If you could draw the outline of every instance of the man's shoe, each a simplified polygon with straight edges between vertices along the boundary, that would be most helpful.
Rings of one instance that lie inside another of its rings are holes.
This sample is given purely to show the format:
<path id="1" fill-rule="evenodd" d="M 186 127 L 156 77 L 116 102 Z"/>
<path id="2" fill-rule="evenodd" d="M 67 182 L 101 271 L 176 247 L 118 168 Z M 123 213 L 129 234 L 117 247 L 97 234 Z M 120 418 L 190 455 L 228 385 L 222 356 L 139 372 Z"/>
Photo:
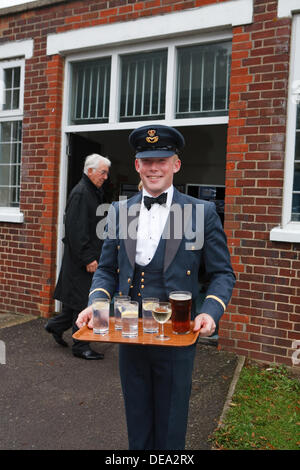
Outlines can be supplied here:
<path id="1" fill-rule="evenodd" d="M 63 340 L 62 335 L 63 334 L 59 334 L 52 329 L 47 322 L 46 325 L 44 327 L 46 331 L 52 335 L 55 341 L 60 345 L 66 347 L 68 347 L 68 343 L 67 342 Z"/>
<path id="2" fill-rule="evenodd" d="M 72 354 L 76 357 L 85 359 L 90 360 L 97 360 L 104 359 L 104 354 L 100 353 L 98 353 L 90 349 L 80 352 L 75 352 Z"/>

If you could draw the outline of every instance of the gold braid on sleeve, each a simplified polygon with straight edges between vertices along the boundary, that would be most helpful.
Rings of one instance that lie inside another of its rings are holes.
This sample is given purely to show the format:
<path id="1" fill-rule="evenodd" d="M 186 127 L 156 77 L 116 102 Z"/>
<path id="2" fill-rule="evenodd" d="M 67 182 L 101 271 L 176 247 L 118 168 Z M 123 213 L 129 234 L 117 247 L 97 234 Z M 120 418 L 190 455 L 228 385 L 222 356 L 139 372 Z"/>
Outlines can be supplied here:
<path id="1" fill-rule="evenodd" d="M 207 297 L 206 295 L 206 299 L 212 298 L 213 299 L 219 302 L 222 306 L 225 312 L 226 309 L 226 306 L 224 302 L 219 298 L 216 296 L 212 295 L 208 295 Z"/>
<path id="2" fill-rule="evenodd" d="M 107 290 L 103 288 L 97 288 L 95 289 L 89 293 L 89 296 L 93 294 L 93 293 L 97 291 L 101 291 L 105 293 L 108 297 L 110 301 L 111 300 L 111 296 Z"/>

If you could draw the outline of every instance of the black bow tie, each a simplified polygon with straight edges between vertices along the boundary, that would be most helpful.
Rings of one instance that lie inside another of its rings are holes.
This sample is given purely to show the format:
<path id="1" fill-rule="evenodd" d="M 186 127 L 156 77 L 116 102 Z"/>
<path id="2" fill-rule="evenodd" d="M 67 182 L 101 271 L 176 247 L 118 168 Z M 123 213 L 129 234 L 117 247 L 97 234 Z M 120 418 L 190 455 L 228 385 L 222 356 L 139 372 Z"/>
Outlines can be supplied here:
<path id="1" fill-rule="evenodd" d="M 144 204 L 148 211 L 150 209 L 152 205 L 153 204 L 157 203 L 161 205 L 166 203 L 167 199 L 167 193 L 163 193 L 156 197 L 157 198 L 152 197 L 144 196 Z"/>

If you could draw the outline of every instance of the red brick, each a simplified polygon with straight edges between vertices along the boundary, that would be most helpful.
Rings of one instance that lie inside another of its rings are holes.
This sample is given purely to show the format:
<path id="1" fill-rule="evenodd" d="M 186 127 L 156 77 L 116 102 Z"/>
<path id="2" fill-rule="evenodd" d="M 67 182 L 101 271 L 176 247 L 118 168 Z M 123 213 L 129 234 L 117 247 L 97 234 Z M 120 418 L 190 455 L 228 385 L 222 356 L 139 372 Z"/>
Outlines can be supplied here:
<path id="1" fill-rule="evenodd" d="M 259 351 L 261 350 L 261 348 L 260 344 L 251 342 L 249 341 L 238 341 L 237 344 L 238 347 L 242 349 L 252 350 Z"/>

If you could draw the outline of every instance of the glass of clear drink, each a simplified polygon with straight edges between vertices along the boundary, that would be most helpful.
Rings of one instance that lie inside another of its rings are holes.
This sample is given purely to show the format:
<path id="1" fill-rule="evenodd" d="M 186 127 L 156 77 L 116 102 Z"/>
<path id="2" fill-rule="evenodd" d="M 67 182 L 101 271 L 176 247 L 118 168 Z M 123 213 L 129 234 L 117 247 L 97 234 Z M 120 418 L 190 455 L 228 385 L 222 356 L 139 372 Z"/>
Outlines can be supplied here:
<path id="1" fill-rule="evenodd" d="M 125 296 L 121 295 L 123 296 L 114 296 L 114 311 L 115 325 L 115 329 L 122 329 L 121 313 L 124 308 L 124 305 L 121 305 L 125 302 L 123 301 L 130 301 L 131 299 L 131 297 L 129 296 Z"/>
<path id="2" fill-rule="evenodd" d="M 110 300 L 106 299 L 99 299 L 94 301 L 92 305 L 93 315 L 93 333 L 97 334 L 106 335 L 109 331 L 109 320 L 110 304 Z"/>
<path id="3" fill-rule="evenodd" d="M 172 311 L 170 302 L 159 302 L 156 304 L 154 304 L 154 308 L 152 312 L 152 314 L 154 318 L 161 326 L 161 330 L 159 335 L 155 336 L 155 338 L 163 341 L 171 339 L 170 338 L 170 337 L 164 334 L 164 323 L 165 323 L 170 319 Z"/>
<path id="4" fill-rule="evenodd" d="M 139 303 L 136 301 L 125 301 L 122 305 L 123 308 L 121 313 L 122 327 L 122 336 L 124 337 L 133 338 L 138 336 L 138 325 Z"/>
<path id="5" fill-rule="evenodd" d="M 146 333 L 157 333 L 158 331 L 158 324 L 153 317 L 152 312 L 159 300 L 158 298 L 144 298 L 142 301 L 142 305 L 143 327 L 143 331 Z"/>

